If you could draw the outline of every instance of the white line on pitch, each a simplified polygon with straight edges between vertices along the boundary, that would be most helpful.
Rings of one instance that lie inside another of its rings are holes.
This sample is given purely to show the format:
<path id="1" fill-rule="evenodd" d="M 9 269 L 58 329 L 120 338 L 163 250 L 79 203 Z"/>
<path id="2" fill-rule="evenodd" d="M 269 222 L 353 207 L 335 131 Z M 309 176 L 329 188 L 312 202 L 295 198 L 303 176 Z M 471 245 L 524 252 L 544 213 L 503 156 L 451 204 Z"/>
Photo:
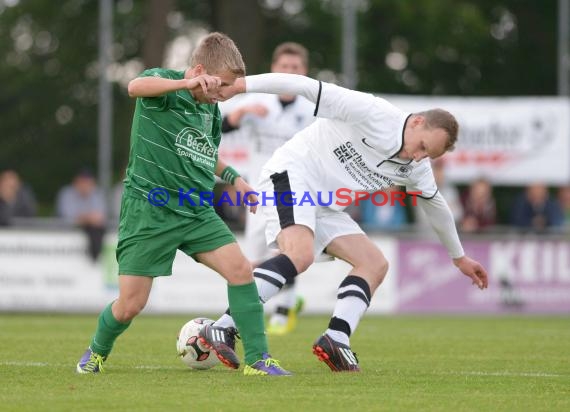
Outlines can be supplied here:
<path id="1" fill-rule="evenodd" d="M 68 366 L 74 367 L 74 364 L 55 364 L 43 362 L 21 361 L 0 361 L 0 366 L 8 366 L 31 367 L 70 367 Z M 178 367 L 171 366 L 165 365 L 166 366 L 152 365 L 138 365 L 133 367 L 136 369 L 179 369 L 184 368 L 184 366 Z"/>
<path id="2" fill-rule="evenodd" d="M 445 372 L 440 371 L 436 372 L 433 372 L 434 375 L 452 375 L 475 376 L 491 376 L 514 377 L 563 377 L 568 375 L 543 372 L 522 372 L 502 371 L 496 372 L 474 371 L 449 371 Z M 18 361 L 1 361 L 0 365 L 7 366 L 36 367 L 45 367 L 49 366 L 54 367 L 67 367 L 71 365 L 67 364 L 52 364 L 44 362 Z M 178 367 L 166 365 L 163 366 L 159 365 L 135 365 L 134 369 L 145 369 L 156 370 L 165 369 L 169 370 L 179 369 L 182 367 Z"/>
<path id="3" fill-rule="evenodd" d="M 149 369 L 153 370 L 170 369 L 183 369 L 184 367 L 185 366 L 181 365 L 182 367 L 165 366 L 151 365 L 138 365 L 133 367 L 136 369 Z"/>
<path id="4" fill-rule="evenodd" d="M 0 365 L 9 366 L 19 366 L 34 367 L 55 366 L 57 365 L 52 365 L 48 363 L 43 362 L 39 362 L 19 361 L 7 361 L 5 362 L 0 362 Z"/>
<path id="5" fill-rule="evenodd" d="M 474 371 L 458 371 L 456 372 L 451 371 L 447 372 L 437 372 L 434 374 L 451 375 L 455 375 L 478 376 L 499 376 L 510 377 L 508 376 L 517 377 L 561 377 L 566 375 L 550 373 L 542 372 L 522 372 L 502 371 L 496 372 Z"/>

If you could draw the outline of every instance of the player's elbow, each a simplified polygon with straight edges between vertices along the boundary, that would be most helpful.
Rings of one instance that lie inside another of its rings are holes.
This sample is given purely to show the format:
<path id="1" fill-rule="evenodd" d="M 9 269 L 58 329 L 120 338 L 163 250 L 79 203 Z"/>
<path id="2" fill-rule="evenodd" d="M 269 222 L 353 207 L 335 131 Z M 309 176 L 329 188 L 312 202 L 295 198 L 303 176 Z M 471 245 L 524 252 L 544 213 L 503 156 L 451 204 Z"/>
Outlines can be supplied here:
<path id="1" fill-rule="evenodd" d="M 140 95 L 140 89 L 138 79 L 134 79 L 129 82 L 128 87 L 128 91 L 129 97 L 134 98 L 141 96 Z"/>

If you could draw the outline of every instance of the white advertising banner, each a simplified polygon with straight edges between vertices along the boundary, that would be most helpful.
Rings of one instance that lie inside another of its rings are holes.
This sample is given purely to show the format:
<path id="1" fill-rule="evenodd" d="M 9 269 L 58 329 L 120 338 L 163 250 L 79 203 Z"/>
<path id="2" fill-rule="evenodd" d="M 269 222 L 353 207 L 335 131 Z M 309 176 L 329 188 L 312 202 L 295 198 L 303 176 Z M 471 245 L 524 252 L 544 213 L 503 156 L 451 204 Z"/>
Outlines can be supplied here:
<path id="1" fill-rule="evenodd" d="M 86 237 L 79 231 L 0 231 L 0 311 L 98 312 L 118 295 L 118 269 L 114 254 L 116 241 L 114 236 L 107 236 L 103 253 L 97 262 L 91 261 L 86 252 Z M 179 252 L 175 259 L 172 276 L 155 279 L 145 313 L 168 313 L 221 314 L 228 308 L 226 281 L 216 273 Z M 299 294 L 305 298 L 306 313 L 332 313 L 338 286 L 350 269 L 343 261 L 317 263 L 299 278 Z M 374 298 L 370 308 L 370 312 L 387 312 L 395 306 L 394 279 L 388 275 L 388 279 Z M 375 239 L 389 260 L 396 254 L 396 241 L 389 239 Z M 268 310 L 273 308 L 276 302 L 270 302 L 267 306 Z M 396 265 L 392 264 L 390 271 L 396 273 Z"/>
<path id="2" fill-rule="evenodd" d="M 568 314 L 570 290 L 570 241 L 562 238 L 537 239 L 511 238 L 488 240 L 465 240 L 464 245 L 467 252 L 487 267 L 491 275 L 489 289 L 483 292 L 473 287 L 452 264 L 445 250 L 438 242 L 406 238 L 402 239 L 372 236 L 372 240 L 378 245 L 390 263 L 389 273 L 373 297 L 368 313 L 555 313 Z M 118 295 L 114 237 L 109 236 L 103 256 L 94 263 L 87 257 L 84 233 L 78 232 L 17 231 L 0 231 L 0 311 L 98 312 Z M 172 276 L 156 278 L 145 313 L 183 313 L 201 316 L 221 314 L 228 308 L 226 282 L 217 274 L 180 252 L 175 259 Z M 340 261 L 315 263 L 310 269 L 298 277 L 298 293 L 305 298 L 305 313 L 330 315 L 335 307 L 338 286 L 349 272 L 350 266 Z M 278 301 L 272 300 L 265 307 L 271 311 Z"/>
<path id="3" fill-rule="evenodd" d="M 527 185 L 532 182 L 543 182 L 549 185 L 562 185 L 570 183 L 570 99 L 554 97 L 480 98 L 454 98 L 453 97 L 399 96 L 382 96 L 403 110 L 414 112 L 436 107 L 440 107 L 453 113 L 458 119 L 460 126 L 458 142 L 456 150 L 446 155 L 446 172 L 450 181 L 457 183 L 467 183 L 483 176 L 496 185 Z"/>
<path id="4" fill-rule="evenodd" d="M 0 231 L 0 310 L 19 311 L 89 311 L 100 309 L 102 304 L 114 298 L 116 294 L 116 280 L 106 276 L 105 265 L 101 263 L 94 263 L 88 257 L 86 251 L 86 236 L 80 232 L 15 231 Z"/>
<path id="5" fill-rule="evenodd" d="M 550 185 L 562 185 L 570 183 L 570 100 L 566 98 L 552 97 L 497 97 L 493 98 L 424 96 L 380 95 L 402 109 L 412 112 L 438 107 L 448 110 L 456 116 L 460 125 L 459 139 L 455 150 L 446 155 L 446 172 L 450 181 L 456 183 L 468 183 L 483 176 L 496 185 L 506 185 L 523 186 L 540 181 Z M 243 173 L 247 173 L 247 167 L 251 159 L 249 143 L 246 135 L 237 131 L 224 135 L 220 149 L 220 156 L 226 161 L 235 166 Z M 239 100 L 239 96 L 221 104 L 221 111 L 227 113 Z"/>

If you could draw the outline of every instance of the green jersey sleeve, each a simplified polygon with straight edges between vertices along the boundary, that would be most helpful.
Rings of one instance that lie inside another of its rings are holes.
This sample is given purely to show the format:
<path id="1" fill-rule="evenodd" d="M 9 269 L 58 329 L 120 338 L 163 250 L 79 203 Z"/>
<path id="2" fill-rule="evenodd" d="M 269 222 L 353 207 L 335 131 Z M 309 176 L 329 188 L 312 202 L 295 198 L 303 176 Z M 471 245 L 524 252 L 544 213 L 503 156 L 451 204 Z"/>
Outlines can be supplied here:
<path id="1" fill-rule="evenodd" d="M 141 98 L 141 103 L 145 109 L 150 110 L 162 111 L 167 110 L 175 105 L 176 93 L 169 93 L 161 96 L 151 97 L 145 97 Z M 179 79 L 179 72 L 171 70 L 158 68 L 154 68 L 143 71 L 138 77 L 151 77 L 149 76 L 159 77 L 167 79 Z"/>

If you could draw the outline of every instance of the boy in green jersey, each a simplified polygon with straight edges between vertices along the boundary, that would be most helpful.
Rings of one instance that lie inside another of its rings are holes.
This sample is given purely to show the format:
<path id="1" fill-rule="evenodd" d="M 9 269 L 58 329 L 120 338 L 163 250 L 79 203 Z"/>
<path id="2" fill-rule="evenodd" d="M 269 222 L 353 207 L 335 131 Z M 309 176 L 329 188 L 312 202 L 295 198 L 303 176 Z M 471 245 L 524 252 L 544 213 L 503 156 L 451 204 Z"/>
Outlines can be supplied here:
<path id="1" fill-rule="evenodd" d="M 173 260 L 178 249 L 219 273 L 227 280 L 229 306 L 244 345 L 246 375 L 290 375 L 268 353 L 263 320 L 263 312 L 249 262 L 242 253 L 233 235 L 211 206 L 191 197 L 202 192 L 212 192 L 216 176 L 222 177 L 242 193 L 254 191 L 232 168 L 217 158 L 221 135 L 221 118 L 217 103 L 222 92 L 234 83 L 235 79 L 245 75 L 245 66 L 240 53 L 233 41 L 223 33 L 212 33 L 201 42 L 192 55 L 191 67 L 184 71 L 156 69 L 147 70 L 128 84 L 129 96 L 137 98 L 131 133 L 131 146 L 121 207 L 117 253 L 119 265 L 119 297 L 101 312 L 95 334 L 76 368 L 79 373 L 102 373 L 102 367 L 117 337 L 127 329 L 131 321 L 146 305 L 155 276 L 171 276 Z M 201 342 L 211 348 L 225 365 L 237 369 L 240 363 L 234 352 L 236 330 L 206 325 L 200 333 Z M 255 204 L 256 196 L 251 195 L 248 200 Z"/>

